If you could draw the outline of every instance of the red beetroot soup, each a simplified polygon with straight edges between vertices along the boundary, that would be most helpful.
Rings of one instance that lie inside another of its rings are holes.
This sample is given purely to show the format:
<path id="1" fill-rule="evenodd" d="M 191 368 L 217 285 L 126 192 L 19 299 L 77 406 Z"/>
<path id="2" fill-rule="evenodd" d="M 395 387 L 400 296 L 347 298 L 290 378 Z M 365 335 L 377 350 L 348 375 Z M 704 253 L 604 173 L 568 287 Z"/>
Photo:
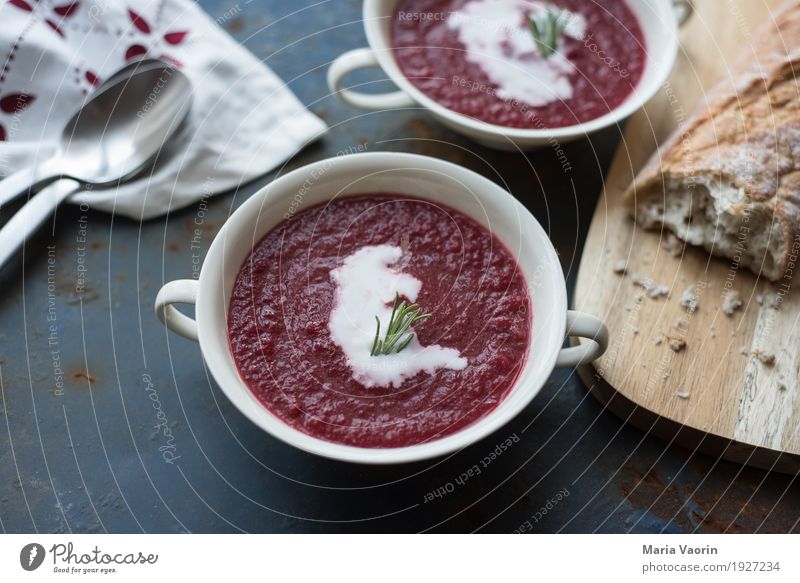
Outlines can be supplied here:
<path id="1" fill-rule="evenodd" d="M 624 0 L 557 0 L 550 5 L 564 11 L 562 17 L 568 24 L 552 55 L 545 57 L 538 51 L 528 20 L 543 17 L 549 3 L 530 0 L 400 0 L 391 25 L 392 40 L 396 60 L 402 72 L 417 88 L 444 107 L 491 124 L 517 128 L 554 128 L 579 124 L 605 115 L 623 103 L 639 83 L 646 61 L 645 41 L 639 22 Z"/>
<path id="2" fill-rule="evenodd" d="M 268 233 L 254 248 L 240 270 L 232 292 L 228 328 L 230 348 L 241 377 L 264 406 L 291 427 L 326 441 L 370 448 L 410 446 L 449 435 L 479 420 L 498 406 L 514 384 L 526 360 L 531 332 L 532 308 L 524 278 L 512 255 L 491 233 L 470 218 L 448 207 L 399 195 L 382 194 L 343 198 L 300 212 Z M 399 353 L 370 356 L 378 314 L 382 318 L 384 336 L 396 293 L 432 316 L 413 325 L 414 340 Z"/>

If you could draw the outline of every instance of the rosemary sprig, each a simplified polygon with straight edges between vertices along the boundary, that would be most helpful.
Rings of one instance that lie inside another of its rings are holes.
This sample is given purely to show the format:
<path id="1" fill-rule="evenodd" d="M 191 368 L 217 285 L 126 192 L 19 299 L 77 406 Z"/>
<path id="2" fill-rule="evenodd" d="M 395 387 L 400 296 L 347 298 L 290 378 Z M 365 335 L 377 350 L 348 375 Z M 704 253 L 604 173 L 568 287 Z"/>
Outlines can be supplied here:
<path id="1" fill-rule="evenodd" d="M 538 51 L 542 57 L 546 59 L 552 55 L 556 49 L 558 41 L 565 29 L 567 24 L 567 13 L 548 4 L 545 11 L 539 13 L 532 17 L 530 14 L 525 14 Z"/>
<path id="2" fill-rule="evenodd" d="M 380 319 L 376 316 L 376 332 L 371 351 L 371 356 L 388 355 L 394 352 L 398 353 L 408 346 L 414 336 L 414 332 L 409 329 L 419 321 L 429 318 L 431 314 L 422 314 L 418 304 L 407 305 L 405 301 L 400 301 L 399 292 L 395 298 L 392 312 L 384 339 L 380 340 Z"/>

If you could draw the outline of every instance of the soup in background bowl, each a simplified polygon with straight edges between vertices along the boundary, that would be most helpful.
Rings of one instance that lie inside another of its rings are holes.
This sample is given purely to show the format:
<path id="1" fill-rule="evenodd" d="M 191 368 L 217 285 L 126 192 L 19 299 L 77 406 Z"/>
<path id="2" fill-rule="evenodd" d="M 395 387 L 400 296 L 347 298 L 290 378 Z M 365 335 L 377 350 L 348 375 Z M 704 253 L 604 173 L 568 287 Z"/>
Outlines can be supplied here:
<path id="1" fill-rule="evenodd" d="M 611 112 L 625 101 L 640 82 L 646 61 L 646 42 L 638 19 L 625 0 L 559 0 L 555 3 L 520 0 L 400 0 L 392 18 L 391 36 L 394 58 L 405 77 L 423 93 L 447 109 L 498 126 L 540 129 L 570 126 L 590 121 Z M 531 26 L 547 27 L 547 18 L 562 30 L 552 51 L 538 45 Z"/>

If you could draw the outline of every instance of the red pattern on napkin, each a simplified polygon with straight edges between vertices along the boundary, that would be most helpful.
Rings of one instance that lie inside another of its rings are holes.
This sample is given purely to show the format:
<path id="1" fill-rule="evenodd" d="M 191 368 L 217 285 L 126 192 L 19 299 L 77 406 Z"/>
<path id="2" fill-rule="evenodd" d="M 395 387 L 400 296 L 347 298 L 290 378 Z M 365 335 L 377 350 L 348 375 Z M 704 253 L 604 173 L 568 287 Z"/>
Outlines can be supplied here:
<path id="1" fill-rule="evenodd" d="M 155 216 L 186 205 L 212 193 L 231 189 L 276 167 L 325 130 L 325 124 L 307 110 L 271 70 L 230 37 L 191 0 L 155 0 L 146 3 L 133 0 L 0 0 L 0 175 L 47 158 L 56 150 L 63 127 L 88 93 L 116 71 L 132 61 L 149 55 L 180 66 L 194 83 L 194 103 L 187 130 L 192 136 L 182 155 L 159 166 L 145 179 L 87 195 L 93 207 L 138 219 Z"/>
<path id="2" fill-rule="evenodd" d="M 8 89 L 3 87 L 8 70 L 31 27 L 45 26 L 65 40 L 73 30 L 81 35 L 94 34 L 109 36 L 108 45 L 119 51 L 125 63 L 151 56 L 167 61 L 178 67 L 184 66 L 180 59 L 161 50 L 164 43 L 173 47 L 183 44 L 189 34 L 189 30 L 173 30 L 161 31 L 162 25 L 160 21 L 162 6 L 158 6 L 155 12 L 157 20 L 151 24 L 143 15 L 128 6 L 129 25 L 125 28 L 112 29 L 102 25 L 102 18 L 92 11 L 93 7 L 85 8 L 79 0 L 56 5 L 38 0 L 6 0 L 8 5 L 32 14 L 32 19 L 26 31 L 21 34 L 7 56 L 0 80 L 0 90 L 11 93 L 0 101 L 0 112 L 19 116 L 29 103 L 33 100 L 33 96 L 17 88 Z M 81 62 L 77 68 L 79 73 L 71 79 L 82 88 L 81 93 L 85 95 L 89 89 L 101 84 L 101 76 Z M 13 138 L 0 119 L 0 142 Z M 137 36 L 142 37 L 120 49 L 122 37 Z M 66 26 L 74 17 L 77 25 L 73 28 Z M 85 81 L 89 87 L 82 86 Z M 19 122 L 25 122 L 20 116 Z"/>

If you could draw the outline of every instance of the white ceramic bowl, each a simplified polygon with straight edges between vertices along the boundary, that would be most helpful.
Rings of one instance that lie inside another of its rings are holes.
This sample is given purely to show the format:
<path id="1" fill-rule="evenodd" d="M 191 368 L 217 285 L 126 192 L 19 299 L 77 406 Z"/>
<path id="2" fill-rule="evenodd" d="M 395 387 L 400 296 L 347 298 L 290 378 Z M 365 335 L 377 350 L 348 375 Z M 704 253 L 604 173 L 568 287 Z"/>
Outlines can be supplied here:
<path id="1" fill-rule="evenodd" d="M 678 47 L 678 24 L 682 24 L 691 13 L 691 2 L 687 0 L 628 0 L 628 4 L 642 26 L 647 49 L 647 59 L 642 78 L 634 91 L 617 108 L 603 116 L 584 123 L 560 128 L 522 129 L 493 125 L 447 109 L 420 91 L 402 73 L 394 57 L 390 36 L 390 23 L 398 0 L 363 0 L 363 20 L 369 47 L 352 50 L 339 56 L 332 64 L 328 73 L 328 88 L 343 101 L 351 106 L 372 110 L 380 110 L 424 107 L 444 125 L 485 145 L 501 149 L 533 148 L 557 141 L 566 142 L 583 136 L 614 124 L 627 117 L 644 105 L 664 83 L 674 64 Z M 343 81 L 346 75 L 358 69 L 379 66 L 401 90 L 381 95 L 362 93 L 343 88 Z"/>
<path id="2" fill-rule="evenodd" d="M 563 273 L 553 246 L 539 223 L 512 195 L 482 176 L 454 164 L 424 156 L 396 153 L 364 153 L 331 158 L 300 168 L 270 183 L 245 202 L 226 222 L 211 245 L 198 280 L 177 280 L 166 284 L 159 292 L 155 305 L 156 314 L 169 329 L 198 342 L 209 369 L 224 393 L 245 416 L 268 433 L 303 450 L 342 461 L 369 463 L 395 463 L 415 461 L 450 453 L 485 437 L 512 419 L 536 396 L 555 366 L 573 366 L 596 359 L 604 352 L 609 338 L 604 324 L 595 317 L 567 310 L 567 296 Z M 529 357 L 521 374 L 505 400 L 487 416 L 456 433 L 428 443 L 406 447 L 377 449 L 346 446 L 318 439 L 294 429 L 272 414 L 257 400 L 240 377 L 229 349 L 226 314 L 235 278 L 252 247 L 285 218 L 286 213 L 293 213 L 336 197 L 379 192 L 404 194 L 447 205 L 468 215 L 494 233 L 515 256 L 525 276 L 531 294 L 534 313 Z M 579 346 L 561 349 L 566 334 L 594 339 Z M 176 310 L 173 303 L 196 304 L 195 321 Z"/>

